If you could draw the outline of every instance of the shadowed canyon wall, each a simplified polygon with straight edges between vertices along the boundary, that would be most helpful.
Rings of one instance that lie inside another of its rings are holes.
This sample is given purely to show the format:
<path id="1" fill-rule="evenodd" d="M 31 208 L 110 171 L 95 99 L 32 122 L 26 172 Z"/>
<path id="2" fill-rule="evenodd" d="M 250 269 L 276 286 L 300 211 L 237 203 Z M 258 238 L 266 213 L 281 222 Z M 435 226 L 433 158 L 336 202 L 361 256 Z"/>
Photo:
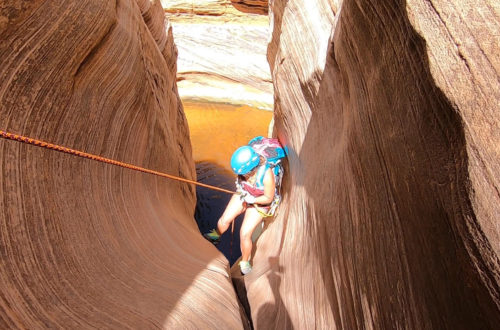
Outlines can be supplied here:
<path id="1" fill-rule="evenodd" d="M 180 327 L 241 328 L 246 324 L 228 276 L 228 263 L 220 253 L 201 237 L 193 218 L 195 199 L 193 187 L 144 174 L 2 139 L 0 145 L 0 328 L 176 328 Z M 94 1 L 17 1 L 7 0 L 0 7 L 0 129 L 22 134 L 92 153 L 192 179 L 195 175 L 187 126 L 175 85 L 176 49 L 159 1 L 142 0 Z"/>
<path id="2" fill-rule="evenodd" d="M 498 108 L 500 101 L 499 21 L 500 11 L 498 2 L 407 1 L 347 0 L 343 1 L 275 0 L 269 2 L 273 32 L 268 54 L 275 90 L 275 132 L 290 149 L 284 201 L 275 219 L 269 222 L 256 247 L 253 272 L 243 278 L 233 273 L 239 292 L 246 292 L 255 328 L 379 328 L 383 329 L 410 328 L 489 329 L 500 325 L 499 227 L 500 211 L 499 179 L 500 135 Z"/>

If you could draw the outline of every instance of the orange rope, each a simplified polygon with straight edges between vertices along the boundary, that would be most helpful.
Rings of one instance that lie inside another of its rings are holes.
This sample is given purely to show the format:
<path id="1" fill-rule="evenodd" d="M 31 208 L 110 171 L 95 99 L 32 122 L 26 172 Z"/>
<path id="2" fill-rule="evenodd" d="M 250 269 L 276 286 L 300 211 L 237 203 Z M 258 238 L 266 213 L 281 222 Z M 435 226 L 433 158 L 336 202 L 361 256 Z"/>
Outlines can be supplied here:
<path id="1" fill-rule="evenodd" d="M 57 151 L 81 157 L 126 168 L 142 172 L 151 174 L 170 179 L 192 184 L 230 194 L 235 194 L 236 192 L 213 186 L 201 183 L 187 179 L 152 170 L 126 163 L 83 152 L 81 151 L 68 148 L 50 143 L 27 137 L 20 135 L 10 133 L 0 130 L 0 137 L 33 145 L 40 147 Z"/>

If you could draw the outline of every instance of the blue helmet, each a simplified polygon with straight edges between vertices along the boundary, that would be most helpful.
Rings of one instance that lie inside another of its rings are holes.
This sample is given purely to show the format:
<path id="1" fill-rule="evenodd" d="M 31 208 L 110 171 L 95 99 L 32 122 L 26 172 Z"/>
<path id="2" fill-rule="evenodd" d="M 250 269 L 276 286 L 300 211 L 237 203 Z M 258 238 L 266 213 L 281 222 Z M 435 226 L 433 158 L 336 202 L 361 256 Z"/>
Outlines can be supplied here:
<path id="1" fill-rule="evenodd" d="M 260 163 L 260 159 L 259 154 L 256 153 L 252 147 L 248 146 L 242 146 L 236 150 L 233 154 L 231 158 L 231 167 L 234 172 L 239 175 L 243 175 L 248 173 L 256 167 Z"/>

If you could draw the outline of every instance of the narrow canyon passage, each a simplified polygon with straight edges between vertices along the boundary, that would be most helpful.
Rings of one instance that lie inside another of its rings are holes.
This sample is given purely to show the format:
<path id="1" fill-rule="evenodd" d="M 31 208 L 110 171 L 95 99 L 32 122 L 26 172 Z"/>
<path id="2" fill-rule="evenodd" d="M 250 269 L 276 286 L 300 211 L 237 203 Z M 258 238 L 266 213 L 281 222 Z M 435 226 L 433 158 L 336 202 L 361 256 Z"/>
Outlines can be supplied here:
<path id="1" fill-rule="evenodd" d="M 29 1 L 7 0 L 0 6 L 0 128 L 193 180 L 214 180 L 217 185 L 230 187 L 227 163 L 232 151 L 257 133 L 267 135 L 269 120 L 274 116 L 273 133 L 289 150 L 281 205 L 275 218 L 267 223 L 252 252 L 252 272 L 244 276 L 231 264 L 236 256 L 225 256 L 199 234 L 214 224 L 195 221 L 197 195 L 212 220 L 221 211 L 211 205 L 220 195 L 201 196 L 192 186 L 15 142 L 0 139 L 0 328 L 100 328 L 123 329 L 193 328 L 226 329 L 496 329 L 500 323 L 500 120 L 497 109 L 500 102 L 500 9 L 498 1 L 411 0 L 394 2 L 375 0 L 78 0 Z M 241 124 L 241 113 L 249 122 Z"/>
<path id="2" fill-rule="evenodd" d="M 195 3 L 173 2 L 164 3 L 166 16 L 171 24 L 175 43 L 178 49 L 177 66 L 177 85 L 188 123 L 198 181 L 203 183 L 222 187 L 234 191 L 236 176 L 229 166 L 232 153 L 239 147 L 245 145 L 256 136 L 267 136 L 272 117 L 273 100 L 271 79 L 269 65 L 266 58 L 267 42 L 269 35 L 269 21 L 266 15 L 239 10 L 228 1 L 202 2 Z M 202 187 L 198 187 L 195 217 L 201 232 L 205 234 L 216 228 L 217 221 L 222 214 L 231 196 Z M 243 218 L 243 214 L 235 221 L 234 232 L 228 230 L 222 237 L 216 249 L 224 253 L 231 265 L 241 256 L 239 232 Z"/>
<path id="3" fill-rule="evenodd" d="M 190 130 L 190 136 L 193 149 L 193 158 L 196 165 L 197 181 L 234 191 L 235 187 L 235 175 L 229 166 L 232 153 L 239 147 L 246 144 L 256 136 L 267 136 L 268 130 L 272 117 L 272 112 L 264 111 L 246 106 L 236 106 L 224 104 L 192 102 L 184 102 L 183 104 Z M 216 227 L 217 221 L 222 214 L 231 196 L 225 193 L 214 191 L 204 187 L 197 187 L 197 204 L 195 212 L 195 216 L 201 233 L 207 233 Z M 217 247 L 228 259 L 231 265 L 241 256 L 239 235 L 242 219 L 242 215 L 235 221 L 234 234 L 230 231 L 225 233 Z"/>

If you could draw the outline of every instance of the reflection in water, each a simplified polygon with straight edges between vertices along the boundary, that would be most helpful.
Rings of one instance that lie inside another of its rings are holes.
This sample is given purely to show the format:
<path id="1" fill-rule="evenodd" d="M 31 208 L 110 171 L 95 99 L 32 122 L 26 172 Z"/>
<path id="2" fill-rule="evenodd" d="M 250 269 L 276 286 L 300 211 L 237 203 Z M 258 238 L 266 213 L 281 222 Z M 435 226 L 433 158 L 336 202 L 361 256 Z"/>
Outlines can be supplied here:
<path id="1" fill-rule="evenodd" d="M 272 112 L 260 110 L 245 106 L 237 106 L 222 104 L 191 102 L 183 102 L 184 108 L 189 125 L 191 139 L 198 181 L 230 190 L 235 190 L 234 181 L 235 177 L 229 166 L 231 154 L 240 146 L 247 144 L 249 140 L 258 135 L 267 136 L 268 126 L 272 117 Z M 206 233 L 214 229 L 219 218 L 222 214 L 231 196 L 228 194 L 197 186 L 197 204 L 195 212 L 195 218 L 202 233 Z M 234 238 L 230 230 L 223 234 L 217 247 L 232 264 L 241 256 L 239 237 L 242 215 L 236 219 L 234 231 Z"/>

